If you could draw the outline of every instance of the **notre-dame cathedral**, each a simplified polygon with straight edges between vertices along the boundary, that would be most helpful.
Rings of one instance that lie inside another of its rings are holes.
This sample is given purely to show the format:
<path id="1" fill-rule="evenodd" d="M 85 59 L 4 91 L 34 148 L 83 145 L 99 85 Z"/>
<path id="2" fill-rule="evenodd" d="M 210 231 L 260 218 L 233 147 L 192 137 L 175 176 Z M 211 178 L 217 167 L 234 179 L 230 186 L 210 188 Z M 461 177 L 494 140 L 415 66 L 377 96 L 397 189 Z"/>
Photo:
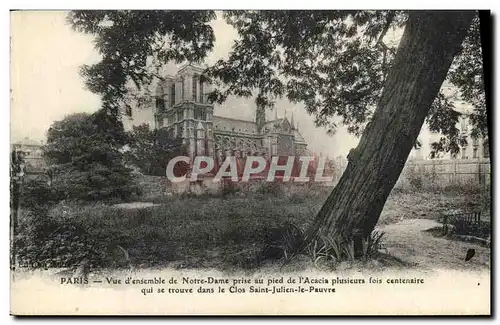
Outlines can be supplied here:
<path id="1" fill-rule="evenodd" d="M 175 76 L 168 76 L 157 86 L 154 113 L 154 128 L 166 128 L 173 136 L 182 138 L 187 147 L 190 157 L 203 155 L 212 157 L 219 161 L 227 156 L 235 156 L 244 158 L 248 155 L 271 156 L 289 156 L 306 154 L 307 145 L 294 122 L 293 114 L 289 121 L 288 117 L 278 118 L 276 112 L 274 120 L 266 121 L 265 115 L 256 113 L 255 121 L 240 120 L 214 115 L 214 106 L 207 101 L 208 95 L 212 87 L 201 78 L 203 68 L 188 64 L 179 69 Z"/>

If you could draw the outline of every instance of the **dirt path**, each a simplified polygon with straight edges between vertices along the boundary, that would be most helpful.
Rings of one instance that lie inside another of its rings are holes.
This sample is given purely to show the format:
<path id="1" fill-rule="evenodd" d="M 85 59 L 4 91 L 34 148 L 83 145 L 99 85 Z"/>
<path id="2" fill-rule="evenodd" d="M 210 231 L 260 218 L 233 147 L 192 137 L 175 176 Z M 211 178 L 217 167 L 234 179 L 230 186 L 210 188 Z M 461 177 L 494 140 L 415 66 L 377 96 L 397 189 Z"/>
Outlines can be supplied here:
<path id="1" fill-rule="evenodd" d="M 116 204 L 112 206 L 113 208 L 128 209 L 139 209 L 157 206 L 160 206 L 160 204 L 156 204 L 149 202 L 132 202 L 128 203 L 124 203 Z"/>
<path id="2" fill-rule="evenodd" d="M 483 270 L 490 268 L 490 249 L 477 244 L 436 237 L 424 231 L 431 228 L 441 226 L 441 224 L 435 221 L 426 219 L 408 219 L 397 223 L 379 226 L 377 230 L 385 232 L 384 242 L 389 254 L 406 262 L 413 264 L 420 269 L 458 269 Z M 470 248 L 475 249 L 476 253 L 474 257 L 469 261 L 465 261 L 466 252 Z"/>

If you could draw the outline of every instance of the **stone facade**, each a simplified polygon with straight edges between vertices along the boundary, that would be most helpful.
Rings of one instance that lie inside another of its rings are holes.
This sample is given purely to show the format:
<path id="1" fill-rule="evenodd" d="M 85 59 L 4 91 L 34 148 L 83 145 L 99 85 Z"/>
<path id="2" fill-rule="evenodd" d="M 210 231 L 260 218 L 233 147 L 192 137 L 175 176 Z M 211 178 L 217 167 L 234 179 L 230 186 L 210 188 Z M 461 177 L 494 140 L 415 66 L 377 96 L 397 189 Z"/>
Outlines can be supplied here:
<path id="1" fill-rule="evenodd" d="M 203 69 L 192 65 L 186 65 L 179 70 L 175 76 L 168 76 L 157 86 L 154 113 L 154 128 L 166 128 L 173 136 L 181 138 L 186 146 L 191 157 L 203 155 L 213 157 L 218 162 L 228 156 L 244 157 L 250 155 L 268 156 L 283 155 L 296 155 L 305 154 L 307 150 L 307 144 L 294 123 L 293 116 L 289 119 L 276 117 L 270 121 L 260 118 L 260 125 L 253 121 L 234 119 L 214 115 L 214 107 L 207 99 L 208 93 L 212 90 L 210 84 L 203 81 Z"/>

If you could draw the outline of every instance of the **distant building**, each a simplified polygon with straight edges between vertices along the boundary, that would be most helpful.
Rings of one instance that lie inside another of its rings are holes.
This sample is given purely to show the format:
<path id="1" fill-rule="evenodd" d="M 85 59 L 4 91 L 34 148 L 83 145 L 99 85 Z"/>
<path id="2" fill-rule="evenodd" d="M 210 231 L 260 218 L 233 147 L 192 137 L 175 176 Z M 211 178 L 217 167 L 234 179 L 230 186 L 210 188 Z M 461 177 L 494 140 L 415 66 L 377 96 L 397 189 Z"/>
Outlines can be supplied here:
<path id="1" fill-rule="evenodd" d="M 45 166 L 45 164 L 42 155 L 43 151 L 42 150 L 43 142 L 39 141 L 32 140 L 27 137 L 20 141 L 16 141 L 11 143 L 11 151 L 15 150 L 22 153 L 24 158 L 25 164 L 25 171 L 28 173 L 32 172 L 41 171 Z"/>
<path id="2" fill-rule="evenodd" d="M 472 105 L 461 99 L 457 89 L 453 86 L 447 83 L 443 84 L 443 85 L 443 92 L 448 96 L 454 99 L 454 110 L 461 114 L 456 126 L 462 136 L 467 137 L 467 145 L 460 148 L 460 152 L 456 154 L 446 153 L 440 153 L 433 159 L 489 159 L 490 155 L 489 150 L 489 144 L 487 139 L 479 138 L 473 138 L 470 136 L 472 125 L 469 117 L 473 109 Z M 430 131 L 425 123 L 418 138 L 419 144 L 412 151 L 410 155 L 410 159 L 431 159 L 431 143 L 439 141 L 441 135 Z"/>
<path id="3" fill-rule="evenodd" d="M 250 155 L 256 156 L 295 155 L 306 153 L 307 145 L 294 121 L 294 116 L 278 118 L 276 112 L 273 119 L 268 121 L 263 113 L 256 110 L 255 120 L 242 120 L 214 115 L 214 105 L 208 102 L 207 98 L 212 86 L 203 80 L 203 69 L 199 67 L 188 64 L 179 69 L 175 76 L 167 76 L 157 87 L 156 92 L 155 105 L 152 109 L 153 114 L 147 115 L 140 111 L 136 119 L 134 110 L 129 111 L 130 119 L 125 119 L 124 124 L 126 128 L 146 122 L 158 129 L 167 129 L 172 136 L 181 138 L 188 149 L 189 155 L 193 157 L 198 155 L 211 156 L 219 162 L 227 156 L 243 157 Z"/>

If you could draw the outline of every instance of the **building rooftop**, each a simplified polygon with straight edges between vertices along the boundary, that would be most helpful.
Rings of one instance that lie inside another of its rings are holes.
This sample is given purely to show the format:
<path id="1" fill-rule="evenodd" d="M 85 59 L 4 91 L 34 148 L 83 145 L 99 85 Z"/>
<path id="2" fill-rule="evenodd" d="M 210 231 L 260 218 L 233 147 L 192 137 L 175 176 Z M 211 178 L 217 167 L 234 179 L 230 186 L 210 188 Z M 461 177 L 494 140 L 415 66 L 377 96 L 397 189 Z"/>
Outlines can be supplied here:
<path id="1" fill-rule="evenodd" d="M 195 71 L 200 73 L 204 71 L 204 70 L 208 68 L 208 65 L 205 64 L 203 65 L 191 63 L 187 63 L 183 65 L 178 69 L 178 74 L 179 74 L 188 69 L 191 69 Z"/>
<path id="2" fill-rule="evenodd" d="M 23 138 L 25 139 L 20 140 L 16 140 L 11 142 L 12 145 L 29 146 L 40 146 L 44 145 L 44 143 L 43 141 L 39 141 L 33 140 L 27 137 Z"/>
<path id="3" fill-rule="evenodd" d="M 255 122 L 251 121 L 218 116 L 213 115 L 213 126 L 214 130 L 225 131 L 232 131 L 237 132 L 244 133 L 257 134 L 257 125 Z"/>
<path id="4" fill-rule="evenodd" d="M 302 135 L 300 133 L 297 129 L 294 129 L 294 133 L 295 141 L 299 143 L 303 143 L 305 144 L 306 142 Z"/>

